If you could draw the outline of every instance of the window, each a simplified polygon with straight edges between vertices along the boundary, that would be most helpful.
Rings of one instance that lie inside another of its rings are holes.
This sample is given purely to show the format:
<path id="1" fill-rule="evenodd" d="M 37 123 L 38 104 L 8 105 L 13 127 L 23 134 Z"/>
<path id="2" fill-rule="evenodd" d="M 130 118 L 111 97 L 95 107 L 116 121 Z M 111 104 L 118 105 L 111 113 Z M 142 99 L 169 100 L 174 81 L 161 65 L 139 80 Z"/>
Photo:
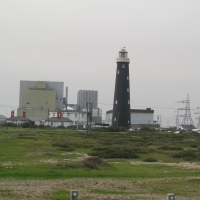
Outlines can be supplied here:
<path id="1" fill-rule="evenodd" d="M 55 113 L 53 113 L 53 117 L 55 117 Z"/>
<path id="2" fill-rule="evenodd" d="M 128 104 L 130 104 L 130 100 L 128 100 Z"/>
<path id="3" fill-rule="evenodd" d="M 117 74 L 119 74 L 119 70 L 118 69 Z"/>
<path id="4" fill-rule="evenodd" d="M 77 114 L 75 114 L 75 118 L 77 118 Z"/>
<path id="5" fill-rule="evenodd" d="M 127 88 L 127 92 L 129 92 L 129 88 Z"/>
<path id="6" fill-rule="evenodd" d="M 129 77 L 127 75 L 127 80 L 129 80 Z"/>
<path id="7" fill-rule="evenodd" d="M 116 121 L 116 118 L 114 118 L 114 121 Z"/>
<path id="8" fill-rule="evenodd" d="M 129 121 L 128 122 L 129 124 Z"/>
<path id="9" fill-rule="evenodd" d="M 67 116 L 70 117 L 70 113 L 67 113 Z"/>
<path id="10" fill-rule="evenodd" d="M 125 68 L 125 64 L 122 64 L 122 68 Z"/>
<path id="11" fill-rule="evenodd" d="M 117 102 L 119 101 L 115 100 L 115 104 L 119 103 Z"/>

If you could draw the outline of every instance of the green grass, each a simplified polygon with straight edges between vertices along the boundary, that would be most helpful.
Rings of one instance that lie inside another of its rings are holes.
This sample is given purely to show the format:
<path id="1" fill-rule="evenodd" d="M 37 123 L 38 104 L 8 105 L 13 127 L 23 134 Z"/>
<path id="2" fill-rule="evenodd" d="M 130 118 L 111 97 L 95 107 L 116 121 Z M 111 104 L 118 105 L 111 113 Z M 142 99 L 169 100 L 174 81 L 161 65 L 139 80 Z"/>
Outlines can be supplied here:
<path id="1" fill-rule="evenodd" d="M 145 180 L 149 179 L 153 181 L 150 185 L 144 181 L 141 185 L 137 183 L 141 189 L 140 194 L 150 193 L 157 194 L 166 194 L 170 191 L 175 193 L 180 196 L 188 197 L 193 194 L 198 194 L 198 189 L 200 185 L 200 173 L 199 169 L 190 169 L 173 166 L 164 165 L 164 163 L 196 162 L 199 163 L 200 159 L 200 135 L 193 135 L 181 134 L 179 135 L 155 132 L 138 132 L 132 133 L 120 132 L 116 133 L 96 132 L 87 133 L 65 129 L 51 129 L 49 130 L 35 129 L 9 128 L 8 130 L 0 129 L 0 179 L 33 180 L 60 180 L 76 178 L 94 178 L 137 179 Z M 109 165 L 100 165 L 93 168 L 85 167 L 77 164 L 87 154 L 98 156 L 106 161 Z M 135 193 L 130 191 L 123 187 L 119 190 L 105 190 L 94 188 L 89 193 L 100 194 L 107 195 L 111 194 L 124 196 Z M 43 196 L 47 199 L 69 199 L 69 191 L 61 189 L 55 189 L 50 193 Z M 0 196 L 6 197 L 11 199 L 20 197 L 11 190 L 0 190 Z M 144 163 L 145 160 L 153 160 L 158 161 L 154 163 Z M 138 160 L 143 164 L 135 165 L 130 163 Z M 80 199 L 93 199 L 89 196 L 85 196 Z M 167 180 L 163 182 L 159 181 L 161 179 Z M 198 177 L 196 179 L 191 177 Z"/>

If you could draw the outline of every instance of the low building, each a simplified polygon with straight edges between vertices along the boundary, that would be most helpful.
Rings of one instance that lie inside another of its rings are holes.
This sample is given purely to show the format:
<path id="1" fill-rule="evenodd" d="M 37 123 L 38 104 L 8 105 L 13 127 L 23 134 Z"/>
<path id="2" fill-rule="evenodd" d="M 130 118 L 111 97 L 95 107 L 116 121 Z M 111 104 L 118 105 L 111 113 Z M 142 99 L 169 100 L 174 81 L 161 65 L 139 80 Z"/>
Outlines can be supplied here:
<path id="1" fill-rule="evenodd" d="M 51 117 L 46 120 L 45 121 L 45 126 L 56 127 L 62 126 L 65 127 L 69 127 L 73 126 L 73 121 L 68 118 L 62 116 L 62 112 L 60 111 L 57 112 L 57 117 Z"/>
<path id="2" fill-rule="evenodd" d="M 6 121 L 6 117 L 4 115 L 0 115 L 0 123 L 4 123 Z"/>
<path id="3" fill-rule="evenodd" d="M 132 109 L 130 110 L 131 118 L 131 128 L 135 128 L 148 127 L 156 128 L 160 127 L 160 124 L 156 123 L 154 120 L 154 110 L 150 109 L 152 108 L 147 108 L 145 109 Z M 112 124 L 112 117 L 113 111 L 111 110 L 106 112 L 106 123 Z M 120 114 L 119 112 L 119 116 L 120 118 Z"/>
<path id="4" fill-rule="evenodd" d="M 26 117 L 26 111 L 25 113 L 24 111 L 22 116 L 14 116 L 14 111 L 11 111 L 11 117 L 6 119 L 6 123 L 12 123 L 18 125 L 19 125 L 26 122 L 30 122 L 31 120 L 30 119 Z"/>
<path id="5" fill-rule="evenodd" d="M 87 122 L 87 112 L 79 111 L 77 111 L 72 108 L 68 106 L 65 110 L 59 112 L 61 113 L 60 115 L 63 117 L 70 119 L 73 123 L 72 125 L 81 124 L 86 124 Z M 55 117 L 59 115 L 59 114 L 58 115 L 59 111 L 53 111 L 49 112 L 49 117 Z"/>
<path id="6" fill-rule="evenodd" d="M 190 131 L 193 129 L 197 129 L 196 128 L 195 126 L 191 124 L 192 125 L 179 125 L 177 129 L 179 130 L 183 130 Z"/>

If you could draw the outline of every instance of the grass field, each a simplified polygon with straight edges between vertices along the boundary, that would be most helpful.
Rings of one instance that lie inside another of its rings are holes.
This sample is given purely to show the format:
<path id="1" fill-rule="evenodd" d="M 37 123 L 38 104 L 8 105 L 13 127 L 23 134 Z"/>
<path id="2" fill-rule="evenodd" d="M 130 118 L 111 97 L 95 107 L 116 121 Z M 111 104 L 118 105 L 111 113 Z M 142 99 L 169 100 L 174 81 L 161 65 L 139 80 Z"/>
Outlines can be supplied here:
<path id="1" fill-rule="evenodd" d="M 0 199 L 69 199 L 69 193 L 71 189 L 79 189 L 79 200 L 90 199 L 166 199 L 167 193 L 176 193 L 176 199 L 200 199 L 200 192 L 198 189 L 200 185 L 200 135 L 179 134 L 179 135 L 160 132 L 136 132 L 132 133 L 122 132 L 115 133 L 97 132 L 91 132 L 88 134 L 84 131 L 76 131 L 65 129 L 52 129 L 48 130 L 38 129 L 31 129 L 9 128 L 8 130 L 1 128 L 0 131 Z M 88 160 L 94 156 L 99 159 Z"/>

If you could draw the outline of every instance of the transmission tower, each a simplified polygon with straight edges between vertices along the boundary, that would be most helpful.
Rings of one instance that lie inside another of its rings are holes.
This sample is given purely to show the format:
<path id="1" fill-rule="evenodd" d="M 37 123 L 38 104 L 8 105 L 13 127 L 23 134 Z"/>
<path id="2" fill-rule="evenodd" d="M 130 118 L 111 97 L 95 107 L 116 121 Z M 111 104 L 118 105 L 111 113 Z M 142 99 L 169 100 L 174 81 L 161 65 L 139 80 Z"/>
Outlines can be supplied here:
<path id="1" fill-rule="evenodd" d="M 194 127 L 193 121 L 191 117 L 190 105 L 189 94 L 187 94 L 187 100 L 178 101 L 177 103 L 185 103 L 186 105 L 186 107 L 184 108 L 180 108 L 177 110 L 185 110 L 185 114 L 183 116 L 182 114 L 183 120 L 181 124 L 182 125 L 187 125 L 191 126 L 192 124 Z"/>

